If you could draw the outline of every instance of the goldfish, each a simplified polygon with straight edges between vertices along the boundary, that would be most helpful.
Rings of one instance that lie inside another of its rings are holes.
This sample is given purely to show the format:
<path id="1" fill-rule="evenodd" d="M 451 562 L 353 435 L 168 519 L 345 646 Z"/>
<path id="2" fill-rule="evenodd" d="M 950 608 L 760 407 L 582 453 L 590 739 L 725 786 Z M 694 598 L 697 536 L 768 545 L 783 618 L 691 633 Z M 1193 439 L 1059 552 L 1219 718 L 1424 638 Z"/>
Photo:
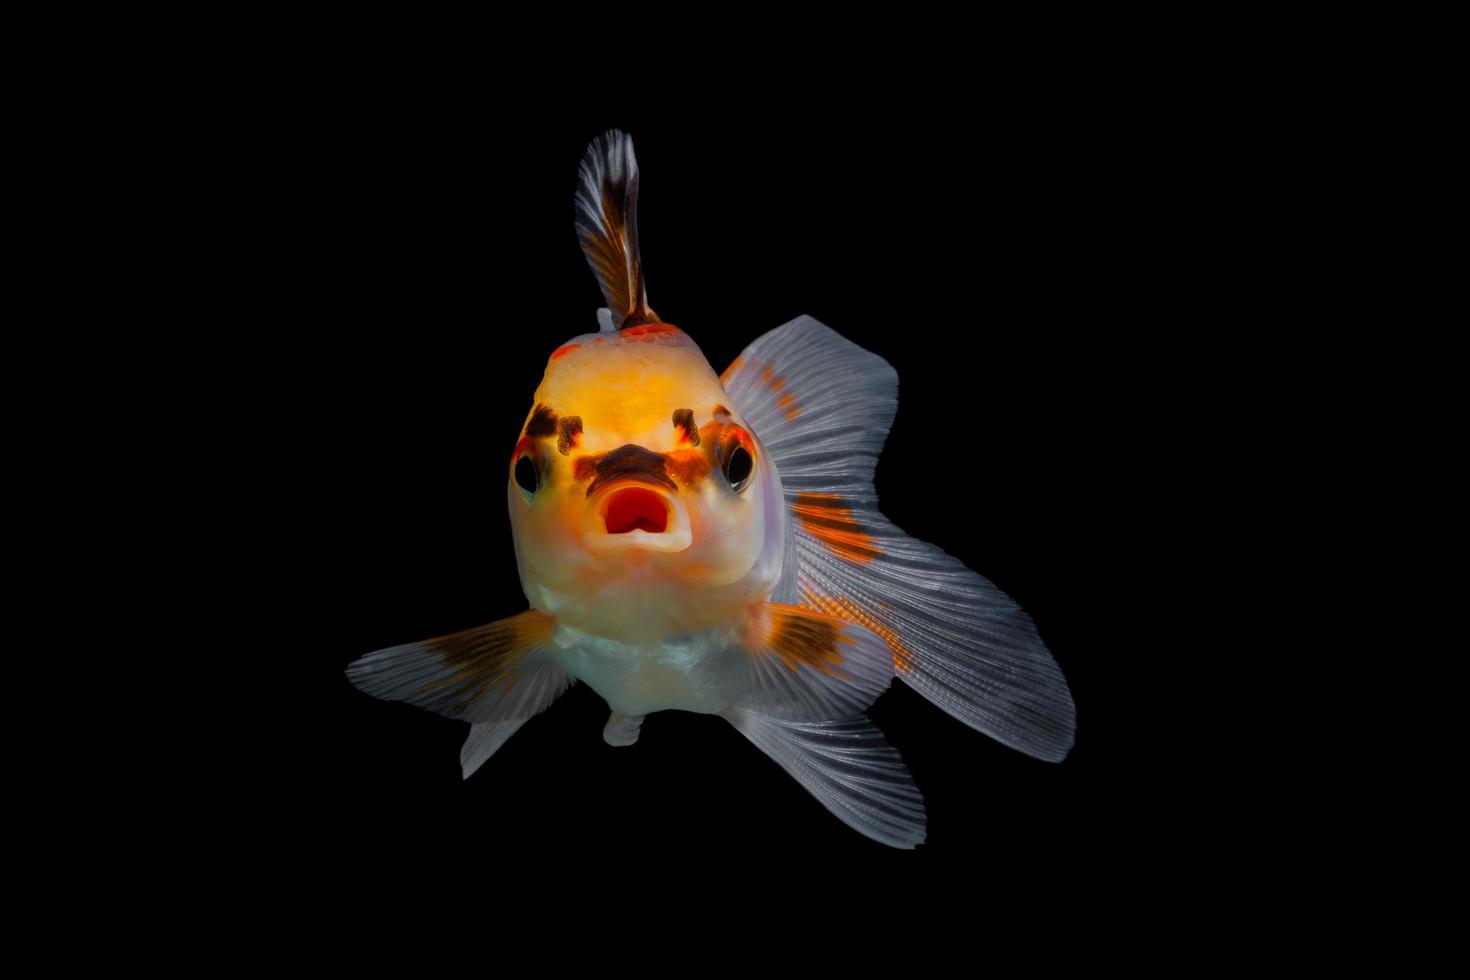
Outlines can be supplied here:
<path id="1" fill-rule="evenodd" d="M 528 721 L 581 681 L 608 704 L 603 740 L 617 747 L 636 745 L 646 716 L 664 710 L 720 715 L 849 827 L 885 845 L 911 849 L 925 841 L 925 803 L 904 761 L 865 712 L 896 679 L 973 729 L 1040 760 L 1060 763 L 1075 743 L 1075 708 L 1067 682 L 1028 614 L 990 582 L 939 548 L 906 535 L 880 512 L 874 470 L 897 409 L 898 377 L 892 365 L 807 315 L 761 335 L 718 375 L 687 332 L 661 319 L 649 305 L 636 224 L 639 172 L 630 137 L 613 129 L 592 141 L 578 171 L 574 228 L 607 305 L 597 311 L 598 331 L 573 336 L 552 351 L 507 461 L 506 496 L 520 581 L 529 609 L 480 627 L 369 653 L 347 666 L 347 678 L 368 695 L 412 704 L 471 725 L 459 759 L 466 780 Z"/>

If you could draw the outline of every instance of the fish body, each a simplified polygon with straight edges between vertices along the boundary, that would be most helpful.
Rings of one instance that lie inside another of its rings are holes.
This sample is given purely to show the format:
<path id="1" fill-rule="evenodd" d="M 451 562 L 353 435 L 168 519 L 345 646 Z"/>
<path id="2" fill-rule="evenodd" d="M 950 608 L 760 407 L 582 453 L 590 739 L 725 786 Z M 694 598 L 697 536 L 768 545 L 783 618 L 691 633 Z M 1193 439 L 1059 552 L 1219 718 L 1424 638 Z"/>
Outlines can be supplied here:
<path id="1" fill-rule="evenodd" d="M 607 301 L 598 331 L 573 337 L 553 351 L 509 460 L 507 498 L 521 583 L 531 609 L 474 630 L 370 653 L 347 668 L 350 680 L 370 695 L 412 703 L 473 724 L 461 758 L 466 779 L 515 731 L 575 681 L 588 684 L 611 708 L 604 738 L 613 745 L 633 745 L 645 715 L 667 709 L 722 715 L 854 829 L 891 846 L 912 847 L 924 840 L 924 804 L 902 761 L 863 712 L 897 676 L 956 718 L 1023 752 L 1060 762 L 1074 742 L 1074 710 L 1067 684 L 1025 613 L 984 579 L 941 550 L 905 535 L 879 512 L 871 477 L 897 405 L 897 376 L 890 365 L 807 316 L 761 336 L 719 376 L 687 333 L 659 318 L 649 305 L 638 250 L 636 215 L 638 173 L 630 139 L 614 130 L 594 141 L 578 175 L 577 232 Z"/>

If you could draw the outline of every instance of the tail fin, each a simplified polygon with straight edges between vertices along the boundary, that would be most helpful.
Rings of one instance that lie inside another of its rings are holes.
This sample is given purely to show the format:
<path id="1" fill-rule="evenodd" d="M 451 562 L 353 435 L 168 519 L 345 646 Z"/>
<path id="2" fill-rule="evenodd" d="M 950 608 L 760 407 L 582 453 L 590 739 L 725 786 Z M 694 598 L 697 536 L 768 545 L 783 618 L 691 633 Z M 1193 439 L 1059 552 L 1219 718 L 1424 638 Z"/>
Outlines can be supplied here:
<path id="1" fill-rule="evenodd" d="M 755 340 L 722 377 L 727 393 L 762 441 L 780 474 L 796 536 L 798 597 L 783 599 L 865 626 L 888 642 L 897 677 L 949 714 L 1009 746 L 1046 761 L 1061 761 L 1074 743 L 1075 709 L 1066 681 L 1027 614 L 994 585 L 939 548 L 908 536 L 879 513 L 873 470 L 897 407 L 897 375 L 891 365 L 809 317 L 801 317 Z"/>
<path id="2" fill-rule="evenodd" d="M 581 245 L 619 329 L 646 323 L 658 322 L 658 317 L 648 305 L 639 252 L 637 229 L 637 202 L 639 175 L 631 138 L 617 130 L 611 130 L 593 140 L 579 169 L 579 185 L 576 195 L 576 228 Z"/>

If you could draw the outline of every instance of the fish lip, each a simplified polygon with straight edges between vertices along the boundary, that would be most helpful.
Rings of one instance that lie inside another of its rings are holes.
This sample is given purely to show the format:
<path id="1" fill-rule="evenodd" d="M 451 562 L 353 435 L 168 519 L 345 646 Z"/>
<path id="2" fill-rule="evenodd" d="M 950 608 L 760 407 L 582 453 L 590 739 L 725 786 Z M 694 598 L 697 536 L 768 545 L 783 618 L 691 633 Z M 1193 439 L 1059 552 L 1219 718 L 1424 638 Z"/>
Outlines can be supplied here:
<path id="1" fill-rule="evenodd" d="M 623 479 L 637 479 L 665 488 L 670 491 L 677 491 L 677 486 L 666 471 L 666 459 L 664 455 L 634 444 L 626 444 L 603 455 L 596 464 L 596 475 L 588 487 L 586 495 L 591 498 L 606 486 Z"/>
<path id="2" fill-rule="evenodd" d="M 628 474 L 604 484 L 596 493 L 590 496 L 583 515 L 582 542 L 589 552 L 600 553 L 633 550 L 673 553 L 685 550 L 692 545 L 692 531 L 688 512 L 683 502 L 660 481 L 650 479 L 644 474 Z M 636 487 L 651 491 L 663 499 L 667 510 L 667 520 L 664 532 L 653 532 L 637 529 L 616 534 L 609 533 L 606 528 L 606 508 L 612 498 L 620 489 Z"/>

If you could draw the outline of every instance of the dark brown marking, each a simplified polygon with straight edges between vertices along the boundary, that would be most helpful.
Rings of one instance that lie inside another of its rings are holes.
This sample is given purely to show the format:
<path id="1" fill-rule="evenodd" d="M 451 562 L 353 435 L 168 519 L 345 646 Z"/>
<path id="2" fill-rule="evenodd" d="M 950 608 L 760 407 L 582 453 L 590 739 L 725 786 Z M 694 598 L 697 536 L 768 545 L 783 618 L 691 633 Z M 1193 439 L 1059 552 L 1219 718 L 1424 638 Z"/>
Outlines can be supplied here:
<path id="1" fill-rule="evenodd" d="M 794 674 L 803 664 L 826 673 L 841 677 L 846 676 L 837 668 L 844 660 L 837 644 L 853 642 L 841 628 L 840 621 L 826 615 L 784 606 L 772 606 L 771 611 L 771 634 L 768 641 L 771 649 Z"/>
<path id="2" fill-rule="evenodd" d="M 560 419 L 557 426 L 558 438 L 557 449 L 563 455 L 570 455 L 570 449 L 576 445 L 577 437 L 582 433 L 582 422 L 579 416 L 567 416 Z"/>
<path id="3" fill-rule="evenodd" d="M 723 404 L 716 404 L 711 413 L 716 416 L 731 416 L 731 412 Z"/>
<path id="4" fill-rule="evenodd" d="M 588 487 L 587 496 L 591 495 L 603 486 L 615 480 L 626 478 L 641 479 L 665 486 L 672 491 L 678 488 L 666 472 L 666 459 L 664 455 L 633 444 L 627 444 L 601 456 L 595 464 L 596 477 Z"/>
<path id="5" fill-rule="evenodd" d="M 554 621 L 538 611 L 529 610 L 515 616 L 466 631 L 425 641 L 424 646 L 452 672 L 444 679 L 430 684 L 419 690 L 420 695 L 441 691 L 460 706 L 470 705 L 494 689 L 509 691 L 520 679 L 520 664 L 525 654 L 536 644 L 549 638 Z"/>
<path id="6" fill-rule="evenodd" d="M 550 408 L 544 405 L 536 404 L 531 417 L 526 426 L 525 435 L 532 437 L 540 437 L 554 435 L 557 430 L 557 414 Z"/>
<path id="7" fill-rule="evenodd" d="M 693 447 L 699 447 L 701 440 L 700 433 L 694 422 L 692 409 L 683 408 L 674 410 L 673 417 L 673 426 L 682 429 L 686 439 Z"/>

